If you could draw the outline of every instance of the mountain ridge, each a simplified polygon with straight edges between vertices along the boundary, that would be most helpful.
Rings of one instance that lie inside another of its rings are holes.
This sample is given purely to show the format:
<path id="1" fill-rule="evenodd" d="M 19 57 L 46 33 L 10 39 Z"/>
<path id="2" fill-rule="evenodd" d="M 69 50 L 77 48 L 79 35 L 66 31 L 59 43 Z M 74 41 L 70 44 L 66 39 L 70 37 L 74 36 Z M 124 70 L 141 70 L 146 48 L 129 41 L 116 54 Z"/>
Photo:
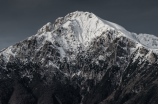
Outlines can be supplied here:
<path id="1" fill-rule="evenodd" d="M 60 103 L 65 104 L 102 104 L 100 103 L 109 104 L 122 104 L 127 102 L 131 104 L 135 102 L 142 104 L 148 95 L 146 91 L 156 91 L 157 81 L 157 66 L 158 61 L 157 44 L 157 40 L 155 40 L 155 36 L 146 35 L 142 34 L 138 35 L 134 33 L 129 32 L 121 26 L 111 22 L 101 19 L 92 13 L 86 12 L 81 12 L 77 11 L 77 12 L 70 13 L 64 17 L 57 18 L 54 24 L 48 23 L 38 30 L 37 34 L 30 37 L 16 44 L 5 49 L 0 52 L 0 81 L 5 85 L 9 92 L 8 93 L 0 92 L 0 99 L 5 99 L 3 104 L 14 104 L 15 102 L 19 103 L 28 104 L 27 102 L 24 102 L 20 99 L 32 99 L 31 104 L 58 104 Z M 155 92 L 155 94 L 144 103 L 154 103 L 158 94 Z M 0 85 L 0 89 L 4 89 L 4 87 Z M 149 46 L 156 49 L 148 48 Z M 142 98 L 139 97 L 144 94 Z M 21 97 L 18 95 L 23 94 Z M 8 80 L 5 83 L 4 80 Z M 63 96 L 64 93 L 67 96 Z"/>

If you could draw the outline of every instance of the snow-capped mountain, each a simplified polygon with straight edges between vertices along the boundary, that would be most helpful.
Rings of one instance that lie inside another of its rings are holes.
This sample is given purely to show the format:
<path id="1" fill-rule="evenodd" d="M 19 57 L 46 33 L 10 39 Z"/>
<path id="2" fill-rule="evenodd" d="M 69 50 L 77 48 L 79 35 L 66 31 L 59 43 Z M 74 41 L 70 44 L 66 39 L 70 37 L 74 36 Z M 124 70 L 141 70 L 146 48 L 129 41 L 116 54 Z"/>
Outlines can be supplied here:
<path id="1" fill-rule="evenodd" d="M 48 23 L 36 32 L 38 33 L 14 45 L 0 51 L 0 104 L 124 104 L 122 103 L 131 104 L 137 103 L 140 104 L 145 104 L 158 103 L 157 98 L 158 95 L 157 90 L 158 79 L 157 75 L 158 43 L 158 37 L 148 34 L 141 34 L 131 33 L 121 26 L 111 22 L 104 20 L 92 13 L 76 11 L 65 16 L 57 19 L 54 24 Z"/>

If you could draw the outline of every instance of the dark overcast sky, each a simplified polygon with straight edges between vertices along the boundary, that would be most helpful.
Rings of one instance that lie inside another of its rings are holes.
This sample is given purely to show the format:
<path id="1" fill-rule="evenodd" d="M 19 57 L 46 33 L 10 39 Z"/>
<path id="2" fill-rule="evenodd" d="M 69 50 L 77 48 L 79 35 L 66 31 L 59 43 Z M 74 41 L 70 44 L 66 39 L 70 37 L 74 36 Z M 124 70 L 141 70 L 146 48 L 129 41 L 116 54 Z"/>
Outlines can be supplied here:
<path id="1" fill-rule="evenodd" d="M 153 34 L 158 36 L 158 0 L 0 0 L 0 49 L 7 47 L 16 43 L 32 35 L 36 34 L 37 30 L 47 23 L 47 22 L 51 22 L 54 23 L 55 19 L 59 17 L 62 17 L 71 12 L 73 12 L 77 10 L 81 11 L 85 11 L 92 12 L 98 16 L 104 19 L 109 21 L 114 22 L 124 27 L 129 31 L 139 33 L 146 33 Z"/>

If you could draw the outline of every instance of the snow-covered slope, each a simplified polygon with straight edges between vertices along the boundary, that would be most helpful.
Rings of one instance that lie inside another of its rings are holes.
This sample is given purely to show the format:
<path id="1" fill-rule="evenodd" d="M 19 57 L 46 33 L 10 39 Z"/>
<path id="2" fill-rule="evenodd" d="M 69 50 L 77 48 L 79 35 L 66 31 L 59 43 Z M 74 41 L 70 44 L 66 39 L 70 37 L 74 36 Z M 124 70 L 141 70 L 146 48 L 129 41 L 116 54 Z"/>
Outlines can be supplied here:
<path id="1" fill-rule="evenodd" d="M 151 49 L 158 49 L 158 37 L 154 36 L 155 35 L 145 34 L 141 34 L 137 35 L 137 37 L 138 38 L 140 43 L 147 47 Z"/>
<path id="2" fill-rule="evenodd" d="M 158 44 L 157 46 L 158 41 L 158 37 L 155 36 L 150 34 L 144 34 L 140 33 L 142 34 L 138 34 L 131 32 L 127 31 L 126 29 L 119 25 L 115 23 L 107 21 L 108 20 L 104 20 L 100 18 L 104 23 L 117 30 L 122 33 L 124 34 L 120 34 L 132 40 L 141 46 L 141 45 L 149 49 L 154 49 L 154 50 L 158 49 Z"/>
<path id="3" fill-rule="evenodd" d="M 53 28 L 50 35 L 53 35 L 48 38 L 49 41 L 54 41 L 54 39 L 63 47 L 66 49 L 68 49 L 72 48 L 74 52 L 75 51 L 76 51 L 78 47 L 82 46 L 85 48 L 87 48 L 92 40 L 97 37 L 101 36 L 103 32 L 114 30 L 119 33 L 113 35 L 112 37 L 114 38 L 123 36 L 128 38 L 130 39 L 140 46 L 146 47 L 146 48 L 155 50 L 153 51 L 157 53 L 158 45 L 157 46 L 158 41 L 158 37 L 148 34 L 140 34 L 132 33 L 126 30 L 126 29 L 119 25 L 102 19 L 94 14 L 93 13 L 76 11 L 67 15 L 63 18 L 63 17 L 58 18 L 55 23 L 54 26 L 51 27 L 51 26 L 48 28 Z M 46 28 L 47 25 L 50 25 L 50 23 L 49 23 L 42 28 Z M 44 32 L 46 32 L 45 29 Z M 46 33 L 42 34 L 45 35 L 45 34 Z M 59 21 L 61 22 L 58 22 Z"/>

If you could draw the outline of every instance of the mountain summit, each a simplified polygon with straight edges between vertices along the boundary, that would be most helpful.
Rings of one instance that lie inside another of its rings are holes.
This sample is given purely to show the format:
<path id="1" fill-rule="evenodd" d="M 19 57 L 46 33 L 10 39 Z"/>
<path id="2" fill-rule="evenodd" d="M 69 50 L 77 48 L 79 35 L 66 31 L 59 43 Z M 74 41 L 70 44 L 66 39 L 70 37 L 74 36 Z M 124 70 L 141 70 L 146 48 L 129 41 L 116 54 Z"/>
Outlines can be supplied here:
<path id="1" fill-rule="evenodd" d="M 37 34 L 34 35 L 14 45 L 0 51 L 0 104 L 153 104 L 158 103 L 157 95 L 158 96 L 157 88 L 158 84 L 158 37 L 148 34 L 141 34 L 131 33 L 121 26 L 111 22 L 104 20 L 92 13 L 76 11 L 77 12 L 70 13 L 63 17 L 56 19 L 54 24 L 48 23 L 38 30 Z"/>

